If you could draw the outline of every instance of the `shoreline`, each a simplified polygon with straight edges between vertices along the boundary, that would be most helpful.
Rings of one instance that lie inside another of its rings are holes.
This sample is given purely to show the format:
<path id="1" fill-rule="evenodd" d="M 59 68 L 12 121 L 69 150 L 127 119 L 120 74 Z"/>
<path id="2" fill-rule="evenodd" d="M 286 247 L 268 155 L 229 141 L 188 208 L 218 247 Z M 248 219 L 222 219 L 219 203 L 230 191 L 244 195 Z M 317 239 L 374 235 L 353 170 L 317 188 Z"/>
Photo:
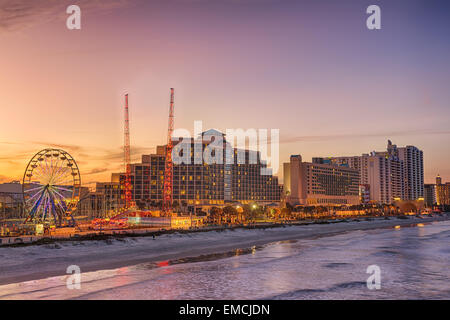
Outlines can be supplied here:
<path id="1" fill-rule="evenodd" d="M 211 230 L 174 230 L 170 233 L 166 232 L 153 239 L 152 233 L 144 235 L 110 235 L 104 239 L 80 241 L 73 239 L 61 241 L 55 240 L 45 244 L 22 245 L 13 247 L 0 247 L 0 285 L 8 284 L 65 275 L 66 268 L 73 264 L 80 266 L 82 272 L 88 272 L 113 269 L 140 264 L 199 257 L 200 256 L 265 245 L 274 242 L 298 239 L 311 239 L 325 237 L 347 232 L 369 230 L 399 226 L 412 226 L 421 223 L 425 224 L 433 222 L 450 220 L 450 214 L 446 213 L 441 216 L 418 218 L 414 217 L 401 218 L 397 217 L 381 218 L 370 218 L 368 222 L 366 217 L 343 221 L 277 225 L 224 228 Z M 9 253 L 10 259 L 4 259 Z M 2 263 L 7 260 L 6 266 Z"/>
<path id="2" fill-rule="evenodd" d="M 348 218 L 319 220 L 301 220 L 290 222 L 270 222 L 256 223 L 244 225 L 214 226 L 209 226 L 190 229 L 182 229 L 144 228 L 108 230 L 103 230 L 93 231 L 86 234 L 80 234 L 69 236 L 23 236 L 9 237 L 10 239 L 20 238 L 33 237 L 38 239 L 25 242 L 0 243 L 0 248 L 15 247 L 38 246 L 62 242 L 85 241 L 96 241 L 114 239 L 140 237 L 149 237 L 174 234 L 190 234 L 215 231 L 220 232 L 228 230 L 252 230 L 259 229 L 282 228 L 289 226 L 302 226 L 326 224 L 331 224 L 346 223 L 356 221 L 380 221 L 394 219 L 406 220 L 411 218 L 424 219 L 429 219 L 440 218 L 438 216 L 424 217 L 419 218 L 416 216 L 403 216 L 397 216 L 375 217 L 365 216 Z M 443 217 L 450 217 L 450 213 L 442 213 Z M 8 239 L 8 237 L 5 238 L 0 239 Z"/>

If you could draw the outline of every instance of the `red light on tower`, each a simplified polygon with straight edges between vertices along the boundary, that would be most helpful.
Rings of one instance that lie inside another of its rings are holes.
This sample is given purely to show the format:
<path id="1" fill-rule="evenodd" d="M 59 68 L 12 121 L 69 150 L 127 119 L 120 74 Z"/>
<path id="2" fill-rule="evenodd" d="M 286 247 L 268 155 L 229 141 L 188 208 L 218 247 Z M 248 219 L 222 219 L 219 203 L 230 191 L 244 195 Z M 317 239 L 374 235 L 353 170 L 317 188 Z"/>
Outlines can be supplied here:
<path id="1" fill-rule="evenodd" d="M 173 147 L 172 140 L 172 136 L 174 128 L 174 88 L 170 88 L 170 104 L 169 111 L 168 134 L 168 139 L 166 148 L 166 152 L 165 159 L 166 157 L 165 166 L 164 182 L 163 197 L 163 210 L 166 215 L 169 214 L 172 209 L 173 192 L 173 170 L 172 153 Z"/>

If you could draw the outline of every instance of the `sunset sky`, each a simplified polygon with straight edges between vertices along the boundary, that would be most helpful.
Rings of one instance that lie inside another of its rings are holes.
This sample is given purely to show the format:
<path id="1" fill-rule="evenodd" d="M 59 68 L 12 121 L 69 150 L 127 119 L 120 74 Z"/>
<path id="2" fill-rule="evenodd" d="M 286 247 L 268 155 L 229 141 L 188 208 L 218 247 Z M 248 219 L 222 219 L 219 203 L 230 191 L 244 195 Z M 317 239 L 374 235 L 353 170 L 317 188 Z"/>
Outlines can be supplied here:
<path id="1" fill-rule="evenodd" d="M 123 95 L 129 92 L 132 160 L 139 160 L 141 154 L 154 152 L 156 145 L 166 142 L 169 88 L 175 87 L 175 127 L 193 131 L 194 120 L 202 120 L 204 129 L 249 128 L 280 128 L 280 162 L 286 162 L 291 154 L 300 154 L 309 162 L 313 156 L 345 156 L 385 150 L 388 138 L 399 146 L 414 145 L 424 151 L 425 181 L 429 184 L 439 172 L 444 181 L 450 181 L 450 40 L 450 1 L 308 0 L 115 0 L 107 1 L 85 0 L 0 0 L 0 104 L 2 121 L 0 127 L 0 182 L 21 179 L 28 160 L 41 149 L 52 146 L 59 147 L 72 154 L 80 167 L 83 182 L 106 181 L 123 166 Z M 65 7 L 77 3 L 82 9 L 82 30 L 67 30 Z M 372 4 L 380 4 L 382 30 L 366 29 L 366 8 Z"/>

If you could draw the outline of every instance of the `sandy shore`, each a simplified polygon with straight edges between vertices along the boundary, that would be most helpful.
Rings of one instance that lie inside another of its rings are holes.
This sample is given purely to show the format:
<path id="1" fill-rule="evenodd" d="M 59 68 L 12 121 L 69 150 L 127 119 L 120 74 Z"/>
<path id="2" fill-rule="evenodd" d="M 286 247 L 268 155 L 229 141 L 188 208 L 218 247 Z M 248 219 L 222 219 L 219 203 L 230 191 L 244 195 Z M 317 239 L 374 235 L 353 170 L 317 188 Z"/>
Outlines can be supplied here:
<path id="1" fill-rule="evenodd" d="M 324 237 L 340 233 L 358 230 L 367 230 L 381 228 L 391 228 L 395 226 L 405 226 L 436 221 L 450 220 L 450 213 L 445 215 L 425 218 L 410 217 L 403 219 L 391 217 L 387 220 L 379 218 L 366 221 L 364 217 L 357 221 L 323 224 L 314 224 L 261 229 L 234 229 L 230 230 L 189 233 L 176 233 L 161 235 L 152 240 L 152 237 L 138 237 L 88 241 L 68 241 L 43 245 L 0 248 L 0 285 L 64 275 L 69 265 L 78 265 L 83 272 L 112 269 L 143 263 L 156 262 L 204 255 L 263 245 L 272 242 L 295 239 L 313 239 L 317 237 Z"/>

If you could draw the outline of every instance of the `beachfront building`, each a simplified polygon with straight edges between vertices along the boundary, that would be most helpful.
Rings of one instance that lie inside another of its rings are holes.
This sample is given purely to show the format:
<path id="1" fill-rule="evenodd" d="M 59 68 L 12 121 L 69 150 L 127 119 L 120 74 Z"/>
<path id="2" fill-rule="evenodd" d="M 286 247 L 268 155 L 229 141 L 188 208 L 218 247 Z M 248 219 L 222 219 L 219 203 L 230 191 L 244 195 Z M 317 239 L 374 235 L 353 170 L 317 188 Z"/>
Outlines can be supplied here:
<path id="1" fill-rule="evenodd" d="M 445 183 L 442 183 L 442 178 L 438 175 L 436 179 L 436 184 L 435 189 L 436 187 L 436 202 L 438 205 L 445 206 L 450 206 L 450 182 Z"/>
<path id="2" fill-rule="evenodd" d="M 424 205 L 427 207 L 433 207 L 434 204 L 436 204 L 436 185 L 434 184 L 425 184 L 424 187 Z"/>
<path id="3" fill-rule="evenodd" d="M 418 200 L 423 199 L 424 193 L 423 152 L 414 146 L 398 147 L 388 140 L 387 150 L 379 152 L 374 151 L 369 154 L 362 154 L 361 156 L 341 157 L 331 157 L 323 158 L 333 164 L 350 167 L 358 170 L 360 174 L 360 184 L 369 186 L 370 192 L 370 201 L 388 204 L 393 203 L 394 199 L 409 200 Z"/>
<path id="4" fill-rule="evenodd" d="M 404 147 L 399 147 L 397 151 L 397 155 L 404 165 L 404 188 L 405 200 L 415 200 L 420 199 L 424 197 L 424 177 L 423 156 L 423 152 L 414 146 L 408 146 Z M 392 143 L 388 142 L 392 145 Z"/>
<path id="5" fill-rule="evenodd" d="M 361 185 L 360 183 L 359 188 L 359 193 L 360 203 L 363 204 L 368 204 L 370 201 L 370 185 L 366 184 Z"/>
<path id="6" fill-rule="evenodd" d="M 230 147 L 224 134 L 216 130 L 208 130 L 196 138 L 174 138 L 174 154 L 184 162 L 178 164 L 175 159 L 173 169 L 173 201 L 179 205 L 220 206 L 235 202 L 268 204 L 281 201 L 282 186 L 278 182 L 278 178 L 272 174 L 265 161 L 261 159 L 260 153 L 252 150 L 244 150 Z M 132 197 L 137 204 L 159 204 L 163 199 L 165 160 L 165 146 L 157 146 L 155 154 L 142 155 L 142 161 L 131 165 Z M 227 146 L 232 150 L 232 161 L 227 161 Z M 217 137 L 221 137 L 222 142 L 219 146 L 214 142 Z M 121 173 L 119 186 L 122 186 L 125 176 Z M 123 205 L 123 188 L 121 188 L 121 202 Z M 209 154 L 214 160 L 205 158 L 205 154 Z M 243 162 L 238 160 L 241 156 L 245 158 Z M 189 149 L 189 154 L 182 153 Z M 253 162 L 249 160 L 257 159 Z"/>
<path id="7" fill-rule="evenodd" d="M 325 206 L 336 205 L 355 205 L 360 203 L 359 194 L 359 174 L 358 170 L 344 166 L 340 166 L 332 164 L 320 158 L 314 158 L 313 163 L 303 162 L 301 155 L 291 155 L 290 162 L 283 165 L 284 171 L 285 190 L 287 195 L 287 201 L 292 205 L 309 205 L 314 206 L 321 205 Z"/>

